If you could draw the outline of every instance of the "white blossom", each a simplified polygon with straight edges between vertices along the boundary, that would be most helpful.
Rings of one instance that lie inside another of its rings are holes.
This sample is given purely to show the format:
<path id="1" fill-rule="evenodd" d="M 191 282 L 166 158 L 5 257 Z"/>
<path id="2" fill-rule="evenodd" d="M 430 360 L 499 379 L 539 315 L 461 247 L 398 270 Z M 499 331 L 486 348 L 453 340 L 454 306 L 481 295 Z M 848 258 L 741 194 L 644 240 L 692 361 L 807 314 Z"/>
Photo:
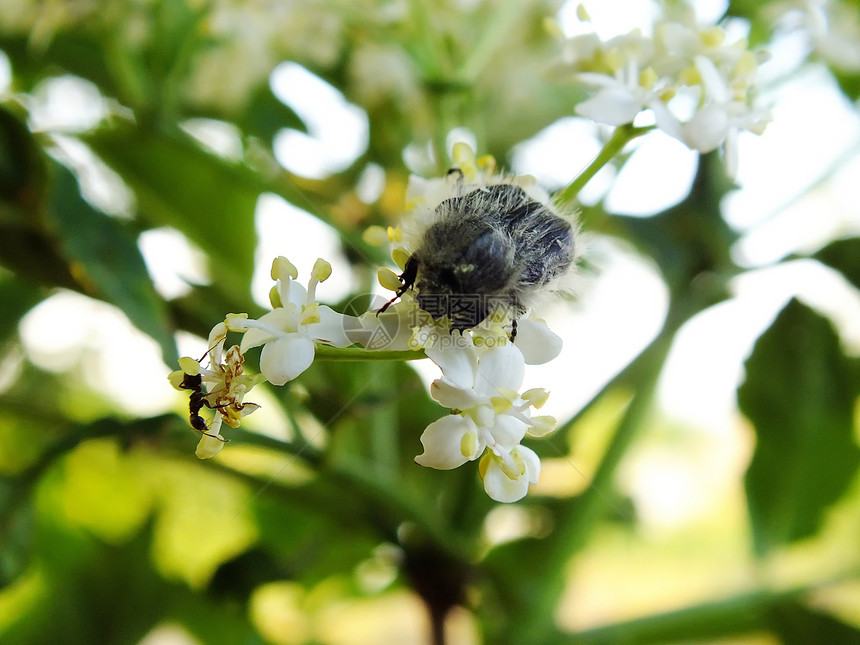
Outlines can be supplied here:
<path id="1" fill-rule="evenodd" d="M 535 452 L 519 444 L 527 434 L 544 435 L 555 423 L 550 417 L 532 417 L 530 408 L 542 405 L 548 394 L 543 390 L 531 390 L 522 394 L 518 392 L 523 380 L 525 361 L 522 353 L 513 343 L 507 342 L 482 350 L 467 344 L 429 347 L 426 354 L 442 369 L 442 376 L 431 384 L 431 396 L 442 405 L 451 409 L 453 413 L 430 424 L 421 436 L 424 452 L 414 459 L 418 464 L 439 469 L 451 469 L 484 456 L 480 470 L 487 494 L 497 502 L 514 502 L 526 495 L 529 485 L 538 482 L 540 463 Z"/>
<path id="2" fill-rule="evenodd" d="M 190 392 L 189 409 L 191 425 L 202 434 L 196 453 L 202 459 L 211 457 L 218 453 L 227 441 L 220 433 L 223 422 L 232 427 L 238 427 L 241 419 L 259 408 L 257 404 L 244 401 L 244 397 L 259 381 L 259 376 L 246 373 L 243 368 L 244 358 L 238 346 L 233 346 L 225 353 L 223 349 L 227 336 L 227 325 L 223 321 L 211 329 L 208 339 L 208 349 L 205 356 L 209 358 L 209 367 L 203 367 L 200 361 L 184 356 L 178 360 L 181 369 L 173 372 L 168 377 L 170 383 L 180 391 Z M 215 412 L 210 424 L 201 414 L 204 407 Z"/>
<path id="3" fill-rule="evenodd" d="M 573 72 L 577 81 L 595 90 L 591 97 L 577 105 L 575 112 L 599 123 L 616 126 L 637 122 L 640 114 L 649 110 L 657 127 L 695 150 L 705 153 L 724 145 L 729 174 L 733 175 L 736 165 L 734 145 L 739 132 L 746 131 L 761 134 L 770 119 L 769 113 L 755 106 L 757 66 L 766 56 L 749 50 L 745 38 L 727 42 L 727 33 L 718 26 L 699 27 L 689 12 L 677 12 L 673 20 L 664 20 L 655 24 L 653 37 L 636 31 L 601 42 L 593 33 L 567 40 L 563 55 L 563 66 Z"/>
<path id="4" fill-rule="evenodd" d="M 339 347 L 347 347 L 353 343 L 344 330 L 355 324 L 349 324 L 346 317 L 315 301 L 315 290 L 318 283 L 326 280 L 332 271 L 329 263 L 321 259 L 315 263 L 307 289 L 295 282 L 298 273 L 295 267 L 284 257 L 280 256 L 273 261 L 272 276 L 277 282 L 271 296 L 275 309 L 255 320 L 235 315 L 227 320 L 230 330 L 245 332 L 240 348 L 244 354 L 248 349 L 262 345 L 260 368 L 265 379 L 274 385 L 282 385 L 298 376 L 311 365 L 315 356 L 315 344 L 319 343 Z"/>
<path id="5" fill-rule="evenodd" d="M 857 73 L 860 69 L 860 17 L 855 6 L 851 4 L 830 0 L 806 0 L 802 3 L 785 5 L 787 9 L 792 15 L 786 16 L 786 22 L 805 32 L 814 51 L 832 66 L 847 73 Z"/>

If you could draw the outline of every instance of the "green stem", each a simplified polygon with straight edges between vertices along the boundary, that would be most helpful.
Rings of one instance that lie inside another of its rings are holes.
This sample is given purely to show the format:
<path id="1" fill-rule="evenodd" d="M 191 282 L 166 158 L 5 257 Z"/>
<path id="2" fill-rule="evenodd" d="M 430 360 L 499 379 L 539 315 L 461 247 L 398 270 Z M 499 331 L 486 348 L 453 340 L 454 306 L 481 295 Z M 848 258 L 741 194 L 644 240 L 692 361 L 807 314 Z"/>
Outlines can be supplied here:
<path id="1" fill-rule="evenodd" d="M 528 609 L 527 614 L 518 624 L 513 642 L 538 642 L 547 625 L 552 624 L 552 613 L 564 582 L 563 572 L 570 557 L 584 546 L 597 521 L 610 502 L 607 497 L 617 467 L 649 413 L 656 389 L 659 375 L 677 329 L 676 318 L 671 312 L 662 331 L 628 369 L 636 369 L 637 382 L 641 384 L 620 421 L 610 444 L 603 456 L 589 486 L 568 508 L 568 512 L 561 516 L 552 537 L 553 543 L 564 547 L 548 550 L 542 559 L 531 564 L 544 582 L 539 592 L 523 600 Z"/>
<path id="2" fill-rule="evenodd" d="M 314 466 L 319 466 L 323 459 L 322 453 L 305 441 L 286 441 L 277 439 L 264 435 L 246 430 L 240 427 L 229 429 L 227 434 L 230 440 L 242 445 L 253 445 L 274 450 L 280 453 L 297 457 Z"/>
<path id="3" fill-rule="evenodd" d="M 472 49 L 462 66 L 458 75 L 460 82 L 466 85 L 474 85 L 481 73 L 497 53 L 506 43 L 508 36 L 530 4 L 529 2 L 508 2 L 502 4 L 495 10 L 491 21 L 481 35 L 480 39 Z"/>
<path id="4" fill-rule="evenodd" d="M 352 347 L 344 348 L 337 348 L 325 345 L 316 344 L 315 360 L 346 362 L 387 361 L 401 361 L 416 360 L 426 358 L 424 351 L 411 350 L 397 351 L 378 351 Z"/>
<path id="5" fill-rule="evenodd" d="M 601 151 L 583 171 L 569 184 L 556 194 L 556 200 L 563 204 L 572 202 L 583 188 L 594 176 L 601 169 L 619 153 L 625 145 L 637 137 L 653 129 L 654 126 L 635 127 L 631 124 L 627 124 L 616 129 L 612 136 Z"/>
<path id="6" fill-rule="evenodd" d="M 413 33 L 418 41 L 418 50 L 420 54 L 419 64 L 421 65 L 425 78 L 438 81 L 446 76 L 448 58 L 446 48 L 439 31 L 431 26 L 434 22 L 427 6 L 427 0 L 411 0 L 410 2 L 413 25 Z"/>
<path id="7" fill-rule="evenodd" d="M 590 532 L 607 503 L 606 494 L 612 487 L 612 480 L 619 464 L 643 423 L 647 419 L 656 391 L 660 373 L 673 341 L 674 332 L 661 334 L 640 356 L 638 363 L 640 385 L 619 423 L 611 442 L 601 460 L 589 486 L 578 499 L 573 516 L 566 526 L 565 543 L 578 549 L 584 545 Z"/>
<path id="8" fill-rule="evenodd" d="M 624 642 L 635 643 L 701 642 L 730 637 L 767 628 L 772 619 L 772 611 L 779 606 L 791 603 L 810 593 L 832 585 L 856 580 L 859 572 L 856 568 L 847 574 L 805 585 L 782 590 L 754 590 L 724 598 L 631 620 L 607 625 L 576 633 L 567 638 L 559 638 L 557 642 L 595 645 Z"/>

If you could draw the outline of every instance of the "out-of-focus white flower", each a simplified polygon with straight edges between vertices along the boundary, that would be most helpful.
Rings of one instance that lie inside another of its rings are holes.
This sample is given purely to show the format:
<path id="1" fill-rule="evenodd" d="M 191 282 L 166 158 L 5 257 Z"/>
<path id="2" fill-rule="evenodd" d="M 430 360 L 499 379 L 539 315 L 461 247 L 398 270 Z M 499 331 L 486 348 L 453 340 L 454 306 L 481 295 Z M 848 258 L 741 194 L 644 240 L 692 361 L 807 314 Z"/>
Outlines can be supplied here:
<path id="1" fill-rule="evenodd" d="M 402 48 L 374 43 L 362 43 L 353 51 L 349 66 L 349 75 L 356 93 L 363 105 L 374 107 L 388 101 L 394 102 L 404 111 L 419 109 L 422 100 L 419 83 L 414 65 Z"/>
<path id="2" fill-rule="evenodd" d="M 594 34 L 578 36 L 567 41 L 562 58 L 564 67 L 573 72 L 576 80 L 595 89 L 594 95 L 577 106 L 576 112 L 597 122 L 615 126 L 633 123 L 642 111 L 651 110 L 657 127 L 700 152 L 708 152 L 722 145 L 726 147 L 727 167 L 731 175 L 735 169 L 734 142 L 740 130 L 761 134 L 770 119 L 769 113 L 754 106 L 758 64 L 765 58 L 764 54 L 750 51 L 744 38 L 728 44 L 725 31 L 717 26 L 703 27 L 696 25 L 691 12 L 677 11 L 671 20 L 662 20 L 655 25 L 653 38 L 636 31 L 601 42 Z"/>
<path id="3" fill-rule="evenodd" d="M 523 380 L 525 360 L 519 349 L 509 341 L 480 351 L 475 347 L 464 343 L 445 346 L 441 343 L 426 350 L 428 356 L 441 368 L 443 375 L 431 384 L 431 396 L 442 405 L 451 409 L 453 413 L 430 424 L 420 438 L 425 451 L 414 459 L 418 464 L 439 469 L 451 469 L 485 455 L 480 470 L 487 494 L 496 501 L 513 502 L 525 496 L 529 485 L 537 482 L 541 465 L 535 453 L 519 444 L 527 433 L 540 437 L 552 429 L 555 420 L 548 417 L 532 417 L 530 408 L 541 406 L 548 395 L 545 390 L 530 390 L 522 394 L 518 392 Z"/>
<path id="4" fill-rule="evenodd" d="M 327 67 L 336 61 L 343 44 L 343 20 L 338 12 L 315 0 L 293 0 L 289 2 L 272 2 L 268 0 L 249 0 L 239 3 L 228 0 L 214 0 L 207 3 L 207 13 L 197 26 L 207 41 L 207 46 L 198 49 L 191 62 L 191 72 L 183 89 L 187 99 L 199 105 L 214 106 L 231 113 L 246 108 L 256 88 L 265 85 L 271 72 L 280 61 L 288 59 Z"/>
<path id="5" fill-rule="evenodd" d="M 796 30 L 805 34 L 813 51 L 833 67 L 847 73 L 857 73 L 860 69 L 860 18 L 855 5 L 835 0 L 801 0 L 796 2 L 785 2 L 771 8 L 780 12 L 778 16 L 780 22 L 788 30 Z"/>
<path id="6" fill-rule="evenodd" d="M 315 342 L 341 348 L 351 345 L 353 341 L 346 334 L 346 329 L 355 327 L 356 323 L 347 321 L 348 317 L 316 302 L 315 297 L 316 286 L 331 275 L 331 265 L 320 258 L 314 265 L 307 290 L 295 281 L 298 275 L 296 268 L 284 257 L 280 256 L 273 261 L 272 276 L 277 282 L 270 295 L 274 309 L 256 320 L 241 316 L 228 317 L 227 326 L 232 331 L 245 332 L 240 348 L 242 354 L 251 348 L 263 345 L 260 361 L 260 368 L 265 379 L 274 385 L 282 385 L 298 376 L 310 366 L 315 356 Z"/>

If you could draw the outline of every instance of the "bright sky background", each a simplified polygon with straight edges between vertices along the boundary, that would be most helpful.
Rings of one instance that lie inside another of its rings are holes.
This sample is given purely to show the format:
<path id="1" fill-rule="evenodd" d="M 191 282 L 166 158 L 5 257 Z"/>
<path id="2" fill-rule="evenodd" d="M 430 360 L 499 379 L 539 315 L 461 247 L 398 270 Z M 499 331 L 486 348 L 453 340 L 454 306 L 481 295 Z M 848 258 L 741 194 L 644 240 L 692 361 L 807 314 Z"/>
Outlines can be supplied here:
<path id="1" fill-rule="evenodd" d="M 798 262 L 776 269 L 766 266 L 791 251 L 810 251 L 837 237 L 860 233 L 860 207 L 855 179 L 860 175 L 860 121 L 823 69 L 809 68 L 763 94 L 773 108 L 774 120 L 763 136 L 741 136 L 738 188 L 724 203 L 726 219 L 745 235 L 735 250 L 739 261 L 753 270 L 735 282 L 735 297 L 695 318 L 680 334 L 660 384 L 660 402 L 665 412 L 709 433 L 732 432 L 736 423 L 735 388 L 742 378 L 742 363 L 756 338 L 790 296 L 797 295 L 832 315 L 848 345 L 860 352 L 860 299 L 839 276 L 812 262 Z M 585 240 L 599 268 L 596 287 L 585 288 L 577 307 L 556 304 L 546 316 L 552 329 L 564 338 L 563 355 L 548 365 L 529 368 L 526 386 L 546 387 L 553 392 L 545 411 L 562 419 L 574 412 L 657 333 L 666 309 L 666 291 L 654 268 L 618 244 L 603 240 Z M 154 343 L 143 337 L 113 307 L 63 292 L 41 304 L 25 318 L 21 331 L 26 351 L 33 361 L 47 369 L 62 370 L 80 362 L 88 382 L 113 396 L 132 413 L 149 415 L 177 407 L 177 398 L 164 377 L 173 367 L 163 366 Z M 308 124 L 309 135 L 285 130 L 274 144 L 278 160 L 293 172 L 315 178 L 347 168 L 367 147 L 368 121 L 360 109 L 346 102 L 340 93 L 299 66 L 287 62 L 273 73 L 273 88 Z M 272 195 L 260 198 L 257 217 L 258 268 L 253 287 L 257 302 L 266 303 L 272 257 L 285 254 L 298 268 L 301 281 L 305 281 L 317 256 L 331 260 L 335 273 L 317 292 L 323 301 L 333 302 L 354 289 L 334 232 L 319 220 Z M 586 204 L 604 197 L 611 212 L 647 217 L 684 197 L 694 172 L 695 155 L 679 143 L 656 131 L 643 138 L 628 165 L 615 179 L 611 170 L 600 173 L 580 196 Z M 534 175 L 552 190 L 570 181 L 599 150 L 594 124 L 568 116 L 513 151 L 513 171 Z M 104 107 L 93 87 L 77 79 L 59 79 L 38 93 L 33 119 L 38 126 L 73 130 L 99 120 Z M 165 294 L 180 295 L 185 279 L 206 280 L 200 257 L 175 231 L 161 230 L 144 234 L 140 245 L 159 289 Z M 649 23 L 649 2 L 586 2 L 598 33 L 607 37 Z M 130 207 L 127 196 L 106 168 L 83 176 L 90 198 L 120 212 Z M 787 35 L 761 73 L 772 81 L 789 71 L 804 44 Z M 235 132 L 221 124 L 191 123 L 188 130 L 227 156 L 235 149 Z M 725 2 L 697 2 L 699 18 L 706 21 L 720 14 Z M 180 350 L 196 357 L 206 349 L 203 340 L 182 337 Z M 560 16 L 568 34 L 577 30 L 571 1 Z M 68 143 L 62 150 L 81 166 L 87 153 Z M 427 380 L 439 376 L 436 367 L 426 360 L 418 369 Z M 8 68 L 0 58 L 0 89 L 8 83 Z M 841 169 L 822 183 L 816 183 L 834 165 Z M 57 320 L 63 320 L 63 334 L 57 334 Z"/>

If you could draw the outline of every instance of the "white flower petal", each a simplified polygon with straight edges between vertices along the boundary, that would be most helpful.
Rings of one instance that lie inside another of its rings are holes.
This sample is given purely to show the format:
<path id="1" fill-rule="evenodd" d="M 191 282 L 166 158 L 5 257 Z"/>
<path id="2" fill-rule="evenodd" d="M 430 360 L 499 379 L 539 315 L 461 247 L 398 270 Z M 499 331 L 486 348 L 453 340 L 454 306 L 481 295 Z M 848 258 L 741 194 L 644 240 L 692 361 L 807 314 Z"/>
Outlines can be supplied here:
<path id="1" fill-rule="evenodd" d="M 694 64 L 702 79 L 702 83 L 706 91 L 706 95 L 715 101 L 722 104 L 728 102 L 729 98 L 729 92 L 727 87 L 725 81 L 714 63 L 711 59 L 701 55 L 694 57 Z"/>
<path id="2" fill-rule="evenodd" d="M 307 291 L 304 286 L 298 283 L 294 280 L 288 280 L 288 281 L 282 282 L 280 286 L 281 288 L 279 294 L 281 298 L 281 303 L 282 307 L 291 304 L 300 307 L 306 303 L 307 297 Z M 289 283 L 289 291 L 287 295 L 284 292 L 287 287 L 287 282 Z"/>
<path id="3" fill-rule="evenodd" d="M 497 345 L 487 350 L 480 358 L 477 369 L 474 388 L 477 394 L 487 397 L 493 397 L 498 396 L 508 390 L 518 390 L 522 384 L 525 368 L 525 363 L 523 355 L 520 349 L 512 343 L 507 342 L 503 345 Z"/>
<path id="4" fill-rule="evenodd" d="M 549 434 L 555 430 L 557 425 L 557 420 L 553 417 L 544 415 L 530 418 L 531 425 L 527 429 L 528 435 L 532 437 L 543 437 Z"/>
<path id="5" fill-rule="evenodd" d="M 728 116 L 722 106 L 710 102 L 697 112 L 684 126 L 684 142 L 690 147 L 703 153 L 709 152 L 717 148 L 726 138 L 729 128 Z"/>
<path id="6" fill-rule="evenodd" d="M 208 459 L 219 453 L 223 448 L 225 441 L 221 438 L 204 434 L 201 438 L 195 451 L 195 455 L 200 459 Z"/>
<path id="7" fill-rule="evenodd" d="M 347 329 L 353 328 L 358 325 L 357 318 L 338 313 L 327 306 L 321 305 L 318 309 L 321 322 L 306 325 L 305 329 L 309 336 L 322 343 L 341 348 L 350 346 L 352 342 L 347 335 Z"/>
<path id="8" fill-rule="evenodd" d="M 493 456 L 490 460 L 483 478 L 484 489 L 489 497 L 498 502 L 507 503 L 515 502 L 523 498 L 528 493 L 529 482 L 526 474 L 516 479 L 510 479 L 502 469 L 498 458 Z"/>
<path id="9" fill-rule="evenodd" d="M 512 479 L 504 472 L 500 458 L 493 456 L 489 459 L 489 463 L 483 477 L 484 487 L 488 495 L 496 501 L 506 503 L 516 502 L 527 494 L 530 483 L 537 483 L 540 470 L 540 463 L 536 454 L 528 448 L 518 446 L 511 452 L 511 456 L 523 467 L 523 472 L 519 477 Z"/>
<path id="10" fill-rule="evenodd" d="M 247 350 L 269 342 L 278 337 L 271 331 L 252 326 L 255 322 L 277 331 L 290 332 L 296 331 L 298 322 L 298 311 L 294 305 L 287 308 L 279 307 L 263 315 L 257 321 L 249 320 L 248 330 L 244 334 L 239 350 L 244 354 Z"/>
<path id="11" fill-rule="evenodd" d="M 521 459 L 525 464 L 528 481 L 532 484 L 538 484 L 541 466 L 539 457 L 534 451 L 527 447 L 521 445 L 513 448 L 512 453 L 517 459 Z"/>
<path id="12" fill-rule="evenodd" d="M 482 453 L 485 446 L 479 440 L 476 426 L 472 420 L 458 415 L 449 415 L 430 424 L 423 433 L 420 440 L 424 448 L 424 453 L 415 457 L 415 462 L 423 466 L 446 470 L 455 468 L 467 462 L 476 458 Z"/>
<path id="13" fill-rule="evenodd" d="M 503 448 L 509 450 L 517 446 L 526 434 L 527 427 L 525 423 L 519 419 L 509 415 L 497 415 L 493 427 L 489 430 L 497 444 Z"/>
<path id="14" fill-rule="evenodd" d="M 658 128 L 670 136 L 678 140 L 682 141 L 682 125 L 678 118 L 672 113 L 664 102 L 656 98 L 648 103 L 648 107 L 653 111 L 655 118 L 655 122 Z"/>
<path id="15" fill-rule="evenodd" d="M 225 440 L 220 434 L 220 430 L 222 423 L 221 415 L 216 415 L 207 433 L 202 435 L 194 454 L 200 459 L 208 459 L 219 453 L 225 444 Z"/>
<path id="16" fill-rule="evenodd" d="M 430 387 L 430 393 L 431 397 L 443 406 L 451 409 L 464 410 L 468 409 L 480 402 L 471 388 L 463 388 L 451 382 L 445 376 L 434 381 Z"/>
<path id="17" fill-rule="evenodd" d="M 632 122 L 637 114 L 642 110 L 643 104 L 640 97 L 635 96 L 628 87 L 618 84 L 614 86 L 602 89 L 589 99 L 578 104 L 575 109 L 576 113 L 599 123 L 617 126 L 624 125 Z"/>
<path id="18" fill-rule="evenodd" d="M 400 351 L 417 350 L 416 344 L 410 342 L 412 338 L 412 331 L 408 323 L 405 308 L 399 308 L 397 303 L 384 312 L 378 315 L 376 311 L 369 311 L 356 318 L 348 317 L 344 319 L 344 323 L 347 327 L 345 334 L 348 339 L 370 350 Z"/>
<path id="19" fill-rule="evenodd" d="M 276 386 L 280 386 L 295 378 L 303 372 L 312 364 L 315 353 L 314 344 L 310 339 L 297 334 L 293 334 L 272 342 L 267 343 L 262 350 L 260 360 L 260 369 L 266 380 Z"/>
<path id="20" fill-rule="evenodd" d="M 222 357 L 223 347 L 227 334 L 227 328 L 225 323 L 222 322 L 215 325 L 210 332 L 208 338 L 208 345 L 211 359 L 213 363 L 222 363 Z"/>
<path id="21" fill-rule="evenodd" d="M 547 363 L 557 357 L 561 351 L 563 344 L 562 339 L 557 335 L 542 321 L 530 319 L 519 319 L 517 327 L 516 345 L 522 353 L 526 364 L 534 365 Z"/>
<path id="22" fill-rule="evenodd" d="M 426 349 L 426 354 L 442 371 L 447 382 L 454 386 L 464 389 L 470 389 L 474 386 L 478 360 L 475 348 L 471 346 L 461 346 L 457 345 L 444 347 L 439 342 Z"/>
<path id="23" fill-rule="evenodd" d="M 583 60 L 587 61 L 595 55 L 601 44 L 599 37 L 594 33 L 587 33 L 570 38 L 565 42 L 562 55 L 565 62 L 570 64 Z"/>

